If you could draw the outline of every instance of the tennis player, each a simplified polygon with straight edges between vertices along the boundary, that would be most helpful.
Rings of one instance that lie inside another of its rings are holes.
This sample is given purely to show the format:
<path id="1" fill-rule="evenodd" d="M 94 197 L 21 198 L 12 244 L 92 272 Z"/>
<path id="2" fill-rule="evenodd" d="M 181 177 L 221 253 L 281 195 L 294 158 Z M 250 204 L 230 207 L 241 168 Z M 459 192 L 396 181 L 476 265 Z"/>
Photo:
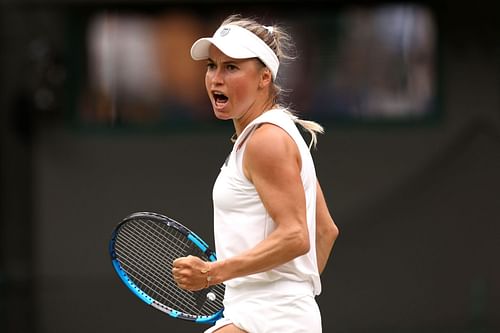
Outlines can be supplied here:
<path id="1" fill-rule="evenodd" d="M 276 83 L 280 62 L 292 58 L 289 54 L 292 45 L 290 37 L 280 26 L 264 26 L 254 20 L 235 15 L 226 19 L 212 37 L 199 39 L 192 46 L 191 55 L 194 60 L 207 60 L 205 83 L 215 116 L 219 119 L 233 121 L 235 132 L 233 149 L 222 167 L 213 189 L 215 246 L 218 262 L 207 263 L 193 256 L 176 259 L 173 265 L 173 275 L 180 288 L 198 290 L 214 284 L 225 283 L 224 317 L 205 332 L 230 333 L 236 332 L 261 333 L 318 333 L 322 331 L 320 311 L 314 297 L 321 292 L 320 274 L 324 268 L 338 234 L 338 230 L 330 214 L 317 178 L 313 161 L 309 149 L 316 144 L 316 135 L 324 130 L 319 124 L 297 118 L 279 102 L 280 88 Z M 311 145 L 306 144 L 296 125 L 300 125 L 311 134 Z"/>

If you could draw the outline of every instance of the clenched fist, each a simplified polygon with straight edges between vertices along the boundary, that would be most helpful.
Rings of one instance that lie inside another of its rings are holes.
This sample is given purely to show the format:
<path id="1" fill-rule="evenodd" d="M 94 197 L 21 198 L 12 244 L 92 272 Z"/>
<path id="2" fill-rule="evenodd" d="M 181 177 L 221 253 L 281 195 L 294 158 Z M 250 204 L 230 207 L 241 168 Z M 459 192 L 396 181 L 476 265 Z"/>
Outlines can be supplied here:
<path id="1" fill-rule="evenodd" d="M 180 288 L 191 291 L 195 291 L 207 288 L 210 284 L 210 277 L 209 273 L 210 269 L 210 263 L 203 260 L 195 256 L 190 255 L 188 256 L 175 259 L 173 262 L 172 274 L 175 281 Z"/>

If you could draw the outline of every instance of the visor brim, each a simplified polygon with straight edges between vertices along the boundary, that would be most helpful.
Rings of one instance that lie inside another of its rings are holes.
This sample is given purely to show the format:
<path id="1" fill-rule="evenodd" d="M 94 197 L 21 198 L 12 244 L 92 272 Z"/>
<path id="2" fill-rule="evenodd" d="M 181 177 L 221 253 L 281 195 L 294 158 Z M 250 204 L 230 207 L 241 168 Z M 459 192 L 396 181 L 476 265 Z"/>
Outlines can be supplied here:
<path id="1" fill-rule="evenodd" d="M 204 60 L 209 58 L 209 49 L 212 44 L 219 49 L 223 53 L 229 57 L 236 59 L 241 59 L 254 58 L 258 56 L 251 51 L 247 49 L 242 45 L 238 45 L 233 42 L 216 39 L 206 37 L 208 38 L 202 38 L 196 41 L 193 45 L 191 49 L 191 57 L 195 60 Z"/>

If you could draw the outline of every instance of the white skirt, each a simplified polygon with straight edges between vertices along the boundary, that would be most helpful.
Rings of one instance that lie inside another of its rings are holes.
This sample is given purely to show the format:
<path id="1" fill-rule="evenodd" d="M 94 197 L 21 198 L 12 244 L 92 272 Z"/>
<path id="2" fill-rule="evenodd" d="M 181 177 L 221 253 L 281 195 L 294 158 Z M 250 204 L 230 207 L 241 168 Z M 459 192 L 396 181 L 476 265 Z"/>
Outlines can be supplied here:
<path id="1" fill-rule="evenodd" d="M 315 300 L 312 287 L 309 283 L 288 281 L 271 282 L 246 284 L 236 287 L 226 287 L 224 302 L 224 317 L 212 327 L 205 331 L 205 333 L 212 333 L 224 326 L 231 324 L 249 333 L 274 333 L 278 332 L 295 333 L 322 333 L 321 318 L 319 308 Z"/>

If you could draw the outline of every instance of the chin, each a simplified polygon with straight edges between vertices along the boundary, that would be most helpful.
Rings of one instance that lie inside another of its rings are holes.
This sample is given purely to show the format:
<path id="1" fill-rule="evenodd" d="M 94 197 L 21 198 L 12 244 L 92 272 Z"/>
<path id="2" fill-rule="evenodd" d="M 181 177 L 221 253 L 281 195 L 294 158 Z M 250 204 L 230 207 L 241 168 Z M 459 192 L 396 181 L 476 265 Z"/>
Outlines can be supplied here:
<path id="1" fill-rule="evenodd" d="M 225 114 L 221 114 L 221 113 L 216 112 L 214 113 L 216 118 L 220 120 L 228 120 L 232 119 L 229 115 Z"/>
<path id="2" fill-rule="evenodd" d="M 216 118 L 220 120 L 228 120 L 232 119 L 231 115 L 228 113 L 219 111 L 214 108 L 213 111 Z"/>

